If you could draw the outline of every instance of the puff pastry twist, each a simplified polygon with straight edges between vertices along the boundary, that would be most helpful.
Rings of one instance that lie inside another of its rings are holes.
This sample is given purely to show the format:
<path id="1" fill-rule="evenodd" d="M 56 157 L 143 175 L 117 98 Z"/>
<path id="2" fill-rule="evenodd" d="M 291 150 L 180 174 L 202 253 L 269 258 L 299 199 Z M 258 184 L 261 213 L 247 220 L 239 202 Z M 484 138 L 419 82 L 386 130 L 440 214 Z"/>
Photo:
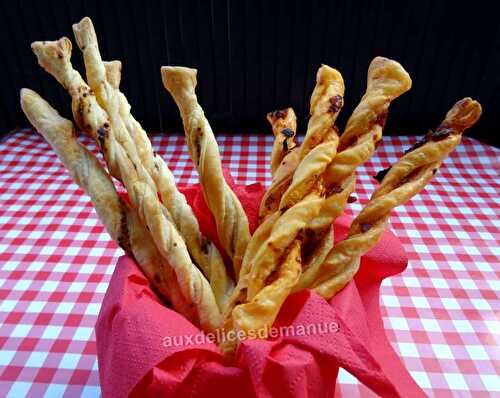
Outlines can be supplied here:
<path id="1" fill-rule="evenodd" d="M 359 104 L 353 112 L 340 139 L 338 152 L 333 160 L 328 166 L 324 175 L 325 190 L 327 190 L 326 197 L 318 216 L 309 225 L 307 233 L 309 239 L 305 243 L 308 247 L 307 256 L 304 260 L 303 271 L 296 289 L 309 287 L 314 274 L 333 245 L 332 236 L 332 221 L 342 213 L 350 195 L 355 190 L 355 174 L 356 168 L 370 158 L 381 139 L 390 103 L 411 88 L 411 80 L 408 74 L 400 64 L 395 61 L 380 57 L 376 57 L 371 63 L 368 70 L 367 89 Z"/>
<path id="2" fill-rule="evenodd" d="M 267 114 L 267 119 L 271 126 L 275 139 L 273 145 L 271 156 L 271 174 L 274 176 L 283 159 L 290 151 L 296 147 L 295 138 L 296 130 L 297 126 L 295 113 L 292 108 L 285 108 L 287 109 L 273 111 Z"/>
<path id="3" fill-rule="evenodd" d="M 95 156 L 77 141 L 72 122 L 63 118 L 43 99 L 34 91 L 27 89 L 21 89 L 21 107 L 32 124 L 52 147 L 75 181 L 89 196 L 99 217 L 113 240 L 134 258 L 157 292 L 171 302 L 174 309 L 196 324 L 197 320 L 193 307 L 183 296 L 173 270 L 159 254 L 149 233 L 139 221 L 136 215 L 118 195 L 110 177 Z"/>
<path id="4" fill-rule="evenodd" d="M 224 179 L 218 146 L 211 128 L 197 99 L 195 92 L 197 81 L 196 77 L 197 71 L 193 69 L 182 67 L 168 67 L 161 68 L 162 80 L 165 88 L 170 92 L 180 111 L 191 157 L 198 171 L 201 185 L 205 200 L 215 219 L 219 238 L 227 254 L 231 258 L 236 279 L 238 279 L 243 258 L 250 236 L 248 220 L 239 200 Z"/>
<path id="5" fill-rule="evenodd" d="M 281 200 L 280 210 L 271 215 L 259 227 L 252 238 L 248 247 L 252 250 L 252 256 L 245 256 L 245 269 L 249 273 L 238 282 L 233 298 L 238 295 L 236 300 L 229 302 L 237 304 L 232 311 L 229 320 L 226 313 L 225 326 L 247 332 L 271 326 L 275 319 L 284 301 L 299 278 L 301 265 L 301 233 L 310 222 L 317 216 L 322 204 L 324 192 L 321 175 L 335 154 L 338 141 L 337 130 L 332 126 L 341 107 L 344 88 L 343 81 L 339 72 L 324 65 L 318 71 L 316 84 L 311 103 L 311 117 L 305 142 L 307 150 L 302 147 L 298 157 L 304 156 L 295 173 L 290 186 Z M 236 347 L 225 344 L 221 347 L 226 354 Z M 313 147 L 316 139 L 320 143 Z"/>
<path id="6" fill-rule="evenodd" d="M 273 146 L 271 158 L 271 171 L 273 178 L 272 182 L 266 191 L 261 201 L 259 209 L 259 224 L 277 210 L 282 196 L 290 184 L 294 173 L 300 160 L 300 152 L 294 140 L 296 132 L 296 117 L 292 107 L 287 109 L 275 111 L 268 113 L 267 119 L 271 125 L 275 139 Z"/>
<path id="7" fill-rule="evenodd" d="M 103 62 L 100 55 L 96 34 L 91 20 L 86 16 L 77 24 L 72 25 L 75 37 L 84 57 L 89 84 L 94 91 L 101 106 L 110 114 L 114 115 L 115 122 L 121 129 L 125 128 L 134 142 L 143 165 L 154 181 L 162 202 L 169 212 L 174 223 L 184 239 L 189 251 L 195 262 L 209 279 L 219 305 L 222 309 L 234 285 L 225 268 L 222 257 L 214 244 L 207 238 L 201 234 L 198 222 L 184 195 L 177 188 L 173 174 L 161 157 L 153 152 L 151 143 L 147 134 L 131 113 L 131 107 L 125 96 L 119 89 L 119 83 L 121 76 L 121 63 L 115 61 L 108 63 Z"/>
<path id="8" fill-rule="evenodd" d="M 306 135 L 300 149 L 299 159 L 300 163 L 295 171 L 290 185 L 281 198 L 279 209 L 282 211 L 291 207 L 305 197 L 315 185 L 322 184 L 322 175 L 336 154 L 339 140 L 337 129 L 334 125 L 337 117 L 343 105 L 343 99 L 345 87 L 341 74 L 336 70 L 326 65 L 322 65 L 317 72 L 315 88 L 311 97 L 310 108 L 311 115 L 309 121 Z"/>
<path id="9" fill-rule="evenodd" d="M 385 176 L 379 174 L 379 178 L 383 178 L 380 185 L 366 206 L 355 219 L 352 224 L 347 238 L 335 245 L 316 274 L 312 288 L 318 293 L 327 299 L 331 298 L 349 282 L 358 270 L 361 256 L 374 247 L 386 229 L 392 209 L 406 202 L 424 188 L 437 171 L 443 161 L 460 142 L 463 131 L 477 121 L 481 113 L 481 105 L 470 98 L 464 98 L 453 106 L 435 132 L 428 134 L 424 140 L 420 141 L 408 151 L 387 171 Z"/>

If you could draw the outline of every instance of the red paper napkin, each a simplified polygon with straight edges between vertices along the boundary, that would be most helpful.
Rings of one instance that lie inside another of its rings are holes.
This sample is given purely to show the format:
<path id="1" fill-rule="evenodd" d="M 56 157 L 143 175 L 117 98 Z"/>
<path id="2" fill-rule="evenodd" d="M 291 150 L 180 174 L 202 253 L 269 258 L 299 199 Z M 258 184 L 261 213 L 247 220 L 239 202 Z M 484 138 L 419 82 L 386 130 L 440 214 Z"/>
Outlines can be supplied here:
<path id="1" fill-rule="evenodd" d="M 251 397 L 331 397 L 334 393 L 339 366 L 345 369 L 378 394 L 385 397 L 407 396 L 416 397 L 425 395 L 412 379 L 385 336 L 379 305 L 379 290 L 381 281 L 387 277 L 401 272 L 406 268 L 407 260 L 399 240 L 390 232 L 386 232 L 378 245 L 362 259 L 360 269 L 354 280 L 328 303 L 319 296 L 308 290 L 294 294 L 287 299 L 274 325 L 277 337 L 267 340 L 246 340 L 240 343 L 233 365 L 225 365 L 216 345 L 206 339 L 200 330 L 160 301 L 135 263 L 128 256 L 120 258 L 105 296 L 96 326 L 97 347 L 101 388 L 104 397 L 150 396 Z M 256 227 L 258 206 L 264 190 L 260 184 L 245 186 L 236 185 L 226 174 L 227 180 L 241 201 L 249 218 L 252 230 Z M 182 189 L 199 219 L 202 232 L 215 239 L 215 225 L 197 185 Z M 348 218 L 342 217 L 335 222 L 335 239 L 341 239 L 346 235 L 350 222 Z"/>

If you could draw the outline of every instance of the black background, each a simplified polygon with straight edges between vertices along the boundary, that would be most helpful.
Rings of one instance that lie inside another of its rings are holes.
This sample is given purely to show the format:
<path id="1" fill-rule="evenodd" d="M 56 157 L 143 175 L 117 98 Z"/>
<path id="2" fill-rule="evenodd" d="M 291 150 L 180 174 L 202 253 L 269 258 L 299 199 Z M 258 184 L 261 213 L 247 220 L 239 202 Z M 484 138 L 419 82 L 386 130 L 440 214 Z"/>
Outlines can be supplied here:
<path id="1" fill-rule="evenodd" d="M 346 83 L 346 104 L 339 121 L 341 127 L 364 92 L 367 68 L 373 56 L 382 55 L 397 60 L 410 72 L 414 88 L 391 105 L 386 134 L 421 134 L 436 126 L 453 103 L 465 96 L 471 96 L 483 103 L 483 118 L 467 134 L 495 145 L 500 145 L 498 122 L 500 75 L 500 23 L 495 3 L 477 1 L 457 2 L 421 0 L 417 2 L 357 1 L 149 1 L 46 1 L 4 1 L 0 13 L 0 26 L 3 43 L 0 47 L 0 129 L 2 133 L 28 124 L 18 105 L 18 92 L 21 87 L 29 87 L 39 92 L 66 116 L 71 115 L 69 97 L 54 79 L 39 67 L 30 49 L 30 42 L 37 40 L 53 40 L 65 35 L 74 42 L 70 26 L 86 15 L 92 18 L 97 31 L 102 55 L 105 60 L 120 59 L 124 63 L 122 88 L 133 107 L 134 116 L 150 131 L 179 131 L 180 119 L 175 105 L 161 83 L 159 69 L 161 65 L 184 65 L 198 68 L 199 93 L 200 101 L 214 128 L 219 131 L 269 132 L 265 115 L 270 110 L 293 106 L 299 117 L 299 129 L 304 133 L 309 100 L 318 66 L 323 62 L 340 70 Z M 74 45 L 73 64 L 82 72 L 82 61 L 78 48 Z"/>

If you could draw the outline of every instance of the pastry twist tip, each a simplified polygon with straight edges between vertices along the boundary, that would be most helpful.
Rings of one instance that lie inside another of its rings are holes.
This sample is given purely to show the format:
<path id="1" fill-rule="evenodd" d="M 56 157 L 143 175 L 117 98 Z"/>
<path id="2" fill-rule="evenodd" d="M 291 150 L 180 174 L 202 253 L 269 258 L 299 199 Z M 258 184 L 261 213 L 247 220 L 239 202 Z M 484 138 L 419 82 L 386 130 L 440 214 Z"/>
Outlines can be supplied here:
<path id="1" fill-rule="evenodd" d="M 294 108 L 287 108 L 285 109 L 277 110 L 267 113 L 266 118 L 268 122 L 272 125 L 273 125 L 279 121 L 279 120 L 290 121 L 294 120 L 296 117 L 295 113 L 293 109 Z M 273 133 L 275 133 L 274 131 L 273 129 Z"/>
<path id="2" fill-rule="evenodd" d="M 70 61 L 72 50 L 72 43 L 67 37 L 63 37 L 58 40 L 52 41 L 36 41 L 31 44 L 31 49 L 36 56 L 39 64 L 42 68 L 52 75 L 65 87 L 66 82 L 62 79 L 64 68 Z"/>
<path id="3" fill-rule="evenodd" d="M 368 68 L 368 78 L 367 80 L 368 90 L 372 89 L 381 82 L 383 82 L 385 89 L 390 89 L 389 93 L 393 92 L 395 96 L 399 96 L 410 89 L 412 85 L 412 81 L 408 73 L 401 64 L 396 61 L 384 57 L 378 56 L 373 59 Z"/>
<path id="4" fill-rule="evenodd" d="M 197 85 L 197 70 L 192 68 L 175 66 L 161 66 L 161 75 L 164 86 L 169 92 L 176 91 L 181 87 L 183 88 L 188 87 L 194 89 Z"/>
<path id="5" fill-rule="evenodd" d="M 77 23 L 72 25 L 72 27 L 77 44 L 80 49 L 84 50 L 86 46 L 92 44 L 97 43 L 97 38 L 95 30 L 92 21 L 89 17 L 84 17 L 81 21 Z"/>
<path id="6" fill-rule="evenodd" d="M 457 102 L 450 110 L 447 114 L 445 120 L 438 129 L 442 128 L 446 128 L 448 126 L 452 126 L 460 129 L 464 129 L 474 124 L 479 118 L 482 112 L 482 108 L 479 102 L 476 101 L 469 97 L 466 97 Z"/>
<path id="7" fill-rule="evenodd" d="M 318 70 L 317 73 L 316 78 L 317 84 L 321 85 L 322 84 L 326 84 L 329 82 L 333 81 L 337 81 L 341 83 L 343 86 L 343 78 L 340 72 L 334 68 L 331 67 L 325 64 L 322 64 Z"/>
<path id="8" fill-rule="evenodd" d="M 64 133 L 69 131 L 74 133 L 73 124 L 69 120 L 62 118 L 56 110 L 36 92 L 27 88 L 22 88 L 20 91 L 20 101 L 21 107 L 30 122 L 34 126 L 38 126 L 44 129 L 46 125 L 50 125 L 51 129 L 57 128 L 58 132 Z"/>

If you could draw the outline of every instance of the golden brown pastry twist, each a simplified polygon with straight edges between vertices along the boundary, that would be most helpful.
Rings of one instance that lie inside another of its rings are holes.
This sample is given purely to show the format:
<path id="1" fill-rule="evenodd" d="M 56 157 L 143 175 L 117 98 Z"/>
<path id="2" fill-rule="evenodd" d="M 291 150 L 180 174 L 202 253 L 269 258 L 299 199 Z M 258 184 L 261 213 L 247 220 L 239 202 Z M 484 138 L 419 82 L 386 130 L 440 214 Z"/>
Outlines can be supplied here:
<path id="1" fill-rule="evenodd" d="M 222 310 L 234 285 L 227 273 L 221 256 L 214 244 L 202 235 L 195 217 L 184 196 L 178 191 L 172 174 L 161 158 L 153 153 L 149 138 L 141 126 L 130 113 L 130 106 L 125 96 L 118 90 L 121 77 L 121 62 L 115 61 L 105 64 L 100 57 L 96 36 L 90 19 L 84 18 L 80 23 L 74 26 L 75 34 L 81 47 L 85 49 L 84 54 L 87 73 L 92 84 L 91 88 L 86 84 L 78 72 L 73 69 L 70 62 L 71 52 L 71 43 L 66 37 L 54 42 L 36 42 L 32 46 L 41 66 L 51 74 L 67 88 L 72 98 L 74 116 L 79 126 L 96 139 L 102 150 L 111 173 L 118 179 L 122 180 L 116 160 L 116 153 L 120 147 L 124 148 L 143 181 L 147 183 L 154 192 L 158 191 L 169 212 L 172 219 L 186 241 L 188 248 L 196 263 L 210 280 L 219 304 Z M 101 98 L 96 98 L 95 93 L 101 93 Z"/>
<path id="2" fill-rule="evenodd" d="M 247 299 L 252 300 L 259 291 L 263 289 L 270 274 L 276 270 L 288 246 L 292 244 L 297 236 L 318 214 L 321 207 L 324 190 L 321 175 L 335 155 L 338 141 L 337 131 L 333 125 L 343 102 L 344 86 L 342 77 L 338 71 L 323 64 L 318 70 L 316 86 L 311 99 L 311 117 L 309 121 L 307 134 L 299 156 L 303 156 L 293 176 L 291 184 L 281 199 L 279 210 L 283 214 L 277 220 L 273 226 L 269 237 L 259 249 L 252 260 L 248 282 Z"/>
<path id="3" fill-rule="evenodd" d="M 271 156 L 271 173 L 273 177 L 284 158 L 292 149 L 296 147 L 295 138 L 297 125 L 296 120 L 296 116 L 292 108 L 285 108 L 287 109 L 273 111 L 267 114 L 267 119 L 271 125 L 275 139 L 273 145 Z"/>
<path id="4" fill-rule="evenodd" d="M 272 325 L 284 301 L 297 281 L 300 274 L 301 262 L 300 254 L 302 239 L 301 233 L 310 222 L 317 216 L 322 204 L 324 191 L 321 175 L 335 154 L 338 140 L 337 132 L 333 125 L 340 108 L 331 104 L 341 104 L 344 90 L 342 77 L 337 71 L 327 66 L 322 66 L 317 73 L 317 84 L 311 100 L 311 117 L 305 143 L 309 148 L 303 152 L 304 156 L 295 173 L 290 187 L 287 192 L 293 192 L 288 199 L 282 198 L 279 211 L 272 214 L 259 227 L 252 238 L 248 247 L 252 251 L 251 255 L 245 255 L 245 268 L 249 273 L 239 280 L 228 309 L 235 305 L 229 318 L 226 311 L 225 328 L 249 333 L 259 329 L 266 329 Z M 225 343 L 220 347 L 226 355 L 236 348 L 235 341 Z M 286 204 L 282 206 L 284 199 Z"/>
<path id="5" fill-rule="evenodd" d="M 266 286 L 249 302 L 236 306 L 232 312 L 232 317 L 225 320 L 224 331 L 234 330 L 236 333 L 236 338 L 222 341 L 219 347 L 224 355 L 228 358 L 232 357 L 236 349 L 238 342 L 238 337 L 242 331 L 246 338 L 266 338 L 270 327 L 276 318 L 283 303 L 292 288 L 296 283 L 300 275 L 301 269 L 300 242 L 296 239 L 288 248 L 278 270 L 267 282 Z"/>
<path id="6" fill-rule="evenodd" d="M 369 65 L 366 92 L 349 119 L 344 132 L 340 138 L 339 151 L 325 172 L 324 181 L 327 192 L 325 201 L 317 218 L 311 222 L 307 232 L 306 246 L 308 246 L 304 260 L 303 271 L 296 289 L 308 287 L 312 281 L 314 274 L 333 245 L 332 236 L 332 223 L 343 211 L 350 195 L 355 190 L 355 169 L 371 157 L 382 137 L 382 133 L 390 103 L 395 99 L 411 88 L 411 80 L 408 74 L 398 62 L 381 57 L 376 57 Z"/>
<path id="7" fill-rule="evenodd" d="M 292 108 L 288 108 L 283 110 L 279 110 L 268 113 L 267 119 L 271 125 L 275 139 L 273 146 L 271 158 L 271 171 L 273 178 L 272 182 L 266 191 L 261 201 L 259 208 L 259 224 L 263 222 L 266 218 L 278 210 L 279 203 L 283 194 L 289 186 L 296 168 L 299 162 L 299 150 L 294 140 L 296 132 L 296 117 Z"/>
<path id="8" fill-rule="evenodd" d="M 135 144 L 135 151 L 147 172 L 152 176 L 154 167 L 153 156 L 153 152 L 150 140 L 140 124 L 133 117 L 130 112 L 131 107 L 126 98 L 119 90 L 119 86 L 108 81 L 109 76 L 114 83 L 119 83 L 119 77 L 121 74 L 121 63 L 109 64 L 107 68 L 101 58 L 96 34 L 91 18 L 85 17 L 78 23 L 73 25 L 73 30 L 77 44 L 82 52 L 84 60 L 88 84 L 93 90 L 100 105 L 107 113 L 109 117 L 116 134 L 126 136 Z"/>
<path id="9" fill-rule="evenodd" d="M 279 209 L 283 211 L 289 208 L 304 198 L 313 188 L 317 184 L 323 173 L 336 154 L 339 140 L 337 130 L 334 125 L 339 112 L 343 105 L 344 83 L 341 74 L 336 70 L 326 65 L 322 65 L 317 71 L 316 84 L 311 98 L 310 109 L 310 115 L 306 136 L 300 148 L 300 162 L 295 171 L 290 185 L 281 198 Z"/>
<path id="10" fill-rule="evenodd" d="M 277 211 L 282 196 L 290 184 L 295 170 L 299 162 L 300 158 L 299 149 L 296 145 L 294 140 L 296 131 L 296 116 L 291 107 L 286 109 L 275 111 L 268 113 L 267 119 L 271 125 L 275 139 L 273 146 L 271 161 L 271 170 L 273 177 L 272 183 L 266 191 L 261 201 L 259 209 L 259 225 L 269 216 Z"/>
<path id="11" fill-rule="evenodd" d="M 222 258 L 216 245 L 201 233 L 197 219 L 183 194 L 177 188 L 173 174 L 160 156 L 152 151 L 149 138 L 139 122 L 135 120 L 130 112 L 131 108 L 124 94 L 119 91 L 119 84 L 121 76 L 121 64 L 118 60 L 111 62 L 103 62 L 106 73 L 106 77 L 116 91 L 120 110 L 120 116 L 125 123 L 128 132 L 133 137 L 137 147 L 143 149 L 138 151 L 142 161 L 146 158 L 150 159 L 153 166 L 151 174 L 163 204 L 167 209 L 176 227 L 182 236 L 194 261 L 209 280 L 220 309 L 223 310 L 231 293 L 234 288 L 234 284 L 227 272 Z M 88 59 L 88 68 L 94 68 L 94 64 L 101 62 L 94 50 L 87 55 Z M 91 45 L 95 48 L 98 44 L 85 41 L 82 45 L 87 49 Z M 92 25 L 87 24 L 85 28 L 81 26 L 77 29 L 82 32 L 88 29 L 93 29 Z M 95 33 L 86 36 L 95 38 Z"/>
<path id="12" fill-rule="evenodd" d="M 425 187 L 437 171 L 443 161 L 460 142 L 463 131 L 477 121 L 481 113 L 481 107 L 479 103 L 469 98 L 465 98 L 454 105 L 436 131 L 427 135 L 424 140 L 413 147 L 388 170 L 382 180 L 381 184 L 365 207 L 355 219 L 352 224 L 347 238 L 335 245 L 316 274 L 312 288 L 326 299 L 331 298 L 349 282 L 358 270 L 361 256 L 374 247 L 387 227 L 391 210 L 407 201 Z"/>
<path id="13" fill-rule="evenodd" d="M 221 326 L 221 313 L 212 290 L 206 278 L 192 261 L 185 243 L 173 222 L 170 214 L 161 203 L 156 193 L 140 177 L 124 149 L 120 147 L 117 152 L 117 159 L 123 180 L 131 201 L 144 225 L 148 228 L 159 252 L 173 269 L 177 278 L 181 292 L 186 299 L 194 305 L 200 325 L 205 331 L 213 331 Z"/>
<path id="14" fill-rule="evenodd" d="M 238 277 L 245 250 L 250 239 L 248 220 L 239 200 L 224 179 L 218 146 L 211 128 L 197 99 L 195 89 L 197 83 L 196 76 L 197 70 L 181 67 L 162 67 L 161 71 L 163 84 L 173 97 L 179 109 L 183 122 L 189 150 L 194 164 L 197 168 L 204 197 L 215 219 L 219 238 L 228 256 L 232 259 L 235 276 Z"/>
<path id="15" fill-rule="evenodd" d="M 116 178 L 122 180 L 116 160 L 116 154 L 117 146 L 122 146 L 130 156 L 135 166 L 142 165 L 139 158 L 133 141 L 125 130 L 116 129 L 105 111 L 98 103 L 94 93 L 76 70 L 72 66 L 70 62 L 72 46 L 70 40 L 64 37 L 56 41 L 33 42 L 31 46 L 33 51 L 37 57 L 39 64 L 60 83 L 68 92 L 72 99 L 72 109 L 74 118 L 77 125 L 94 139 L 101 149 L 111 174 Z M 144 169 L 140 167 L 144 179 L 154 189 L 154 182 Z"/>
<path id="16" fill-rule="evenodd" d="M 357 167 L 369 158 L 374 151 L 377 143 L 381 140 L 383 127 L 387 117 L 388 107 L 393 100 L 411 88 L 411 81 L 410 77 L 403 67 L 397 62 L 383 57 L 376 57 L 369 66 L 366 92 L 351 116 L 341 137 L 336 158 L 330 165 L 325 176 L 325 180 L 328 186 L 334 186 L 353 173 Z"/>
<path id="17" fill-rule="evenodd" d="M 158 293 L 169 300 L 177 311 L 196 323 L 196 318 L 192 308 L 182 295 L 176 278 L 172 270 L 159 254 L 149 234 L 139 221 L 134 213 L 119 196 L 110 178 L 95 156 L 79 143 L 76 137 L 73 125 L 69 120 L 65 119 L 34 91 L 24 88 L 21 92 L 21 106 L 28 119 L 37 130 L 50 144 L 77 184 L 89 195 L 98 215 L 112 239 L 137 261 L 137 263 Z"/>

